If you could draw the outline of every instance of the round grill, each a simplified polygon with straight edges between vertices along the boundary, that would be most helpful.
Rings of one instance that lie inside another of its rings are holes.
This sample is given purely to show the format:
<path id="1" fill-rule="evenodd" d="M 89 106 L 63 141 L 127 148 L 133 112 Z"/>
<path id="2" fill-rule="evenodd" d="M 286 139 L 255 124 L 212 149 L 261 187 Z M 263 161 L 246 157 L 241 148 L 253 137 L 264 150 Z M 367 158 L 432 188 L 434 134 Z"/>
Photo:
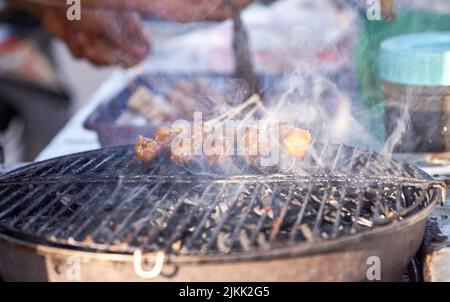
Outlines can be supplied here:
<path id="1" fill-rule="evenodd" d="M 435 199 L 435 185 L 418 170 L 406 164 L 390 160 L 374 153 L 343 145 L 328 145 L 319 147 L 305 159 L 294 164 L 295 168 L 286 173 L 271 167 L 266 170 L 247 169 L 244 175 L 224 175 L 216 171 L 203 171 L 201 175 L 192 173 L 191 169 L 173 164 L 165 156 L 148 164 L 135 160 L 131 146 L 110 148 L 60 158 L 28 166 L 0 177 L 0 231 L 8 236 L 37 243 L 94 251 L 125 253 L 132 253 L 138 249 L 148 252 L 161 251 L 177 255 L 222 254 L 275 250 L 279 247 L 294 246 L 326 242 L 381 228 L 418 213 L 431 205 Z"/>

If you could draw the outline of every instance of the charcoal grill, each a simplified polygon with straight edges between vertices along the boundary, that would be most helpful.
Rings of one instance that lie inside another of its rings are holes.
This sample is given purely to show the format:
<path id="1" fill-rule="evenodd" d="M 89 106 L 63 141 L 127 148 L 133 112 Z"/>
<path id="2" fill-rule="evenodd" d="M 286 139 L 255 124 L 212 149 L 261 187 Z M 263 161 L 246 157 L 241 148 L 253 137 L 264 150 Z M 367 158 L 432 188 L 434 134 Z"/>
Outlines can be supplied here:
<path id="1" fill-rule="evenodd" d="M 294 164 L 292 169 L 248 167 L 238 172 L 225 174 L 217 168 L 199 172 L 185 166 L 172 163 L 163 155 L 151 163 L 140 162 L 135 159 L 132 146 L 120 146 L 63 157 L 27 166 L 0 177 L 0 273 L 5 280 L 94 281 L 143 280 L 137 272 L 134 255 L 142 255 L 142 268 L 154 268 L 148 279 L 159 281 L 243 281 L 318 280 L 325 281 L 366 280 L 371 257 L 378 257 L 381 261 L 381 276 L 383 280 L 398 280 L 421 244 L 427 216 L 442 197 L 444 185 L 431 180 L 425 173 L 403 162 L 394 161 L 375 153 L 343 145 L 324 144 L 316 146 L 307 158 Z"/>
<path id="2" fill-rule="evenodd" d="M 128 100 L 136 89 L 136 87 L 144 86 L 154 93 L 168 97 L 180 81 L 185 81 L 193 83 L 196 81 L 205 81 L 216 91 L 227 96 L 227 100 L 231 103 L 237 104 L 244 101 L 246 92 L 245 84 L 241 80 L 230 79 L 230 74 L 217 73 L 177 74 L 153 73 L 138 76 L 130 83 L 117 95 L 107 102 L 99 106 L 88 118 L 84 124 L 85 127 L 96 132 L 100 143 L 102 147 L 108 147 L 134 143 L 135 138 L 139 135 L 153 136 L 156 129 L 162 125 L 148 122 L 142 125 L 131 122 L 134 120 L 125 123 L 121 121 L 123 114 L 129 112 L 127 105 Z M 269 75 L 265 74 L 260 76 L 258 81 L 264 92 L 265 99 L 275 99 L 289 88 L 289 82 L 281 75 Z M 205 100 L 205 95 L 200 93 L 195 97 L 201 100 Z M 209 113 L 205 112 L 205 118 Z M 218 112 L 213 112 L 215 116 Z"/>

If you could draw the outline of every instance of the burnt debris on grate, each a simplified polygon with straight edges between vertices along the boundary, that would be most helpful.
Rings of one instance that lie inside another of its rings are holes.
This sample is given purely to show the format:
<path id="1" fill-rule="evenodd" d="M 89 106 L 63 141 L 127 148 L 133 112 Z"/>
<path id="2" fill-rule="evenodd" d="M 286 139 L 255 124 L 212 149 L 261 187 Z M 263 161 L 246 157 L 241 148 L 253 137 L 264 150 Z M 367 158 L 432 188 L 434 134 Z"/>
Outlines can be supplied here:
<path id="1" fill-rule="evenodd" d="M 129 253 L 139 248 L 148 251 L 164 250 L 178 255 L 239 252 L 334 239 L 354 234 L 403 219 L 425 207 L 431 202 L 433 191 L 429 183 L 417 171 L 405 164 L 388 160 L 378 154 L 344 146 L 330 146 L 305 161 L 313 169 L 300 168 L 306 174 L 258 173 L 220 177 L 191 175 L 185 168 L 172 164 L 163 157 L 150 164 L 135 161 L 131 147 L 119 147 L 56 159 L 21 169 L 0 178 L 0 230 L 48 244 L 60 244 L 93 250 Z"/>

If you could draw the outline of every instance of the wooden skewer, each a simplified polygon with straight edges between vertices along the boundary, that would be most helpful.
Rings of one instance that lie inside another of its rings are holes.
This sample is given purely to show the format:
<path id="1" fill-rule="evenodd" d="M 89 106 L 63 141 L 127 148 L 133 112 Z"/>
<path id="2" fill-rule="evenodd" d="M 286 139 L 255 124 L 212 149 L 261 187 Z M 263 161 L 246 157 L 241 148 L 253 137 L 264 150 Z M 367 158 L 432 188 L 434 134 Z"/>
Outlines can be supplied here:
<path id="1" fill-rule="evenodd" d="M 238 115 L 244 110 L 250 106 L 256 104 L 261 101 L 259 96 L 255 94 L 246 101 L 238 106 L 234 107 L 225 113 L 218 117 L 213 120 L 217 120 L 230 119 Z"/>
<path id="2" fill-rule="evenodd" d="M 239 130 L 244 126 L 245 122 L 246 122 L 255 114 L 258 109 L 256 106 L 255 108 L 253 108 L 250 112 L 249 111 L 243 119 L 239 124 L 237 128 L 237 130 Z"/>
<path id="3" fill-rule="evenodd" d="M 219 126 L 226 122 L 226 120 L 228 120 L 232 119 L 240 114 L 246 109 L 252 105 L 255 105 L 261 102 L 260 97 L 256 94 L 251 97 L 245 102 L 231 109 L 225 113 L 218 117 L 211 120 L 205 123 L 209 126 Z"/>

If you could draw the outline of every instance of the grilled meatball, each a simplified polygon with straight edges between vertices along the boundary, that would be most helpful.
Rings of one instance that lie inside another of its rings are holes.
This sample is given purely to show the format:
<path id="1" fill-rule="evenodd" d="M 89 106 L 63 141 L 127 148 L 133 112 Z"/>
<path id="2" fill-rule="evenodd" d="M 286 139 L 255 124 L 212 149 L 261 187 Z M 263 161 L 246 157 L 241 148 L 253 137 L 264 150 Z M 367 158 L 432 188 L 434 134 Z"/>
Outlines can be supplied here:
<path id="1" fill-rule="evenodd" d="M 140 135 L 137 139 L 135 146 L 135 154 L 138 159 L 142 161 L 150 161 L 157 157 L 159 155 L 161 147 L 159 143 L 156 141 L 150 138 L 146 138 Z"/>
<path id="2" fill-rule="evenodd" d="M 155 134 L 155 140 L 149 138 L 139 137 L 136 143 L 135 151 L 137 158 L 144 161 L 148 161 L 154 159 L 163 150 L 170 151 L 172 160 L 177 163 L 183 164 L 189 162 L 194 158 L 195 151 L 199 146 L 203 151 L 203 146 L 200 140 L 195 137 L 195 129 L 191 129 L 186 137 L 181 136 L 185 130 L 180 125 L 170 128 L 162 127 L 158 129 Z M 238 143 L 239 153 L 247 164 L 251 164 L 262 156 L 269 153 L 278 143 L 262 137 L 258 129 L 245 128 L 244 132 L 237 142 Z M 297 158 L 303 158 L 308 152 L 312 140 L 311 133 L 306 130 L 296 128 L 290 123 L 286 122 L 279 125 L 279 143 L 288 154 Z M 213 135 L 212 140 L 208 142 L 210 148 L 223 147 L 213 153 L 221 153 L 210 155 L 204 154 L 204 158 L 210 165 L 231 162 L 233 157 L 222 153 L 227 151 L 228 143 L 225 128 L 222 137 L 215 137 L 218 133 L 213 133 L 203 124 L 200 131 L 203 137 L 203 144 L 209 135 Z M 190 144 L 190 146 L 185 146 L 185 144 Z"/>
<path id="3" fill-rule="evenodd" d="M 240 141 L 238 142 L 239 144 L 240 153 L 243 157 L 245 163 L 250 164 L 252 163 L 264 154 L 270 151 L 272 144 L 263 142 L 259 132 L 257 129 L 252 129 L 246 128 L 242 137 Z"/>
<path id="4" fill-rule="evenodd" d="M 215 133 L 210 135 L 214 135 L 214 140 L 210 142 L 210 146 L 213 150 L 215 154 L 207 155 L 205 153 L 205 159 L 209 165 L 226 164 L 232 162 L 232 156 L 226 154 L 228 150 L 230 141 L 228 139 L 225 133 L 225 129 L 223 129 L 223 132 L 219 134 Z M 204 132 L 203 134 L 204 140 L 209 133 Z"/>
<path id="5" fill-rule="evenodd" d="M 171 160 L 177 163 L 181 164 L 186 163 L 192 160 L 193 156 L 193 149 L 192 151 L 193 142 L 192 140 L 189 142 L 189 138 L 181 140 L 175 142 L 176 145 L 171 150 Z M 187 142 L 190 143 L 190 148 L 187 147 L 189 146 L 185 146 L 186 141 Z"/>
<path id="6" fill-rule="evenodd" d="M 194 141 L 195 143 L 193 132 L 192 130 L 190 133 L 185 134 L 179 129 L 174 129 L 177 133 L 172 139 L 170 143 L 171 158 L 174 162 L 182 164 L 182 163 L 186 163 L 192 160 L 194 152 Z"/>
<path id="7" fill-rule="evenodd" d="M 309 131 L 297 128 L 293 128 L 288 131 L 284 133 L 282 133 L 282 137 L 280 137 L 281 143 L 287 153 L 296 158 L 301 158 L 305 157 L 309 150 L 312 139 L 311 133 Z"/>
<path id="8" fill-rule="evenodd" d="M 159 128 L 158 128 L 155 133 L 155 141 L 158 142 L 163 149 L 170 149 L 171 144 L 173 137 L 174 139 L 175 134 L 172 130 L 171 128 L 163 127 Z"/>
<path id="9" fill-rule="evenodd" d="M 233 157 L 232 156 L 223 154 L 224 155 L 218 155 L 214 154 L 216 155 L 210 155 L 206 156 L 205 154 L 205 159 L 208 164 L 209 165 L 211 166 L 225 164 L 231 164 L 232 162 Z"/>
<path id="10" fill-rule="evenodd" d="M 166 99 L 159 95 L 154 94 L 147 88 L 143 86 L 139 86 L 129 99 L 127 104 L 128 108 L 139 113 L 148 120 L 154 123 L 161 123 L 169 120 L 173 120 L 174 118 L 173 112 L 175 112 L 175 109 Z"/>
<path id="11" fill-rule="evenodd" d="M 289 132 L 290 131 L 295 128 L 293 124 L 290 122 L 283 121 L 285 122 L 279 122 L 279 135 L 280 139 L 281 139 L 286 136 Z"/>

